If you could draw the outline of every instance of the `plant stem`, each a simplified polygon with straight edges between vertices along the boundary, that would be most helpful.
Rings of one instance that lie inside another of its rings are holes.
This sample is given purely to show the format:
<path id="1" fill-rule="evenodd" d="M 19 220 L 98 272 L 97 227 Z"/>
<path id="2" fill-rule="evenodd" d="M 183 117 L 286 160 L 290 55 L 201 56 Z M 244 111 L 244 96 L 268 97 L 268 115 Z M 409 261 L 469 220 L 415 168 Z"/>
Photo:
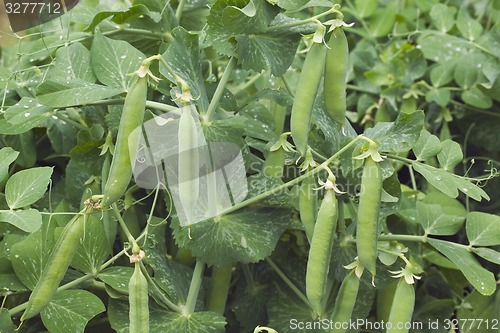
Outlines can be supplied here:
<path id="1" fill-rule="evenodd" d="M 271 195 L 279 192 L 283 190 L 299 183 L 306 178 L 312 175 L 316 175 L 318 173 L 331 163 L 335 159 L 347 150 L 358 141 L 361 139 L 367 139 L 363 136 L 359 135 L 329 158 L 325 161 L 315 168 L 292 180 L 284 184 L 262 193 L 258 195 L 243 201 L 229 208 L 220 214 L 221 216 L 238 210 L 242 208 L 255 203 Z"/>
<path id="2" fill-rule="evenodd" d="M 188 315 L 194 313 L 195 307 L 203 277 L 204 268 L 205 264 L 197 259 L 193 274 L 188 294 L 186 302 L 186 311 Z"/>
<path id="3" fill-rule="evenodd" d="M 404 241 L 419 242 L 426 243 L 427 241 L 427 236 L 410 235 L 398 234 L 387 234 L 385 235 L 380 235 L 378 236 L 378 240 L 383 241 L 393 241 L 391 240 L 400 241 Z"/>
<path id="4" fill-rule="evenodd" d="M 54 112 L 53 115 L 54 115 L 61 120 L 68 123 L 81 130 L 88 130 L 88 127 L 81 124 L 80 123 L 73 120 L 68 117 L 63 116 L 57 112 Z"/>
<path id="5" fill-rule="evenodd" d="M 305 304 L 310 305 L 310 304 L 307 298 L 294 284 L 274 262 L 273 260 L 268 257 L 267 256 L 266 260 L 273 269 L 287 285 Z"/>
<path id="6" fill-rule="evenodd" d="M 233 266 L 232 264 L 228 264 L 220 267 L 213 267 L 210 284 L 207 308 L 208 311 L 212 311 L 221 315 L 223 315 L 225 310 L 231 279 Z"/>
<path id="7" fill-rule="evenodd" d="M 236 58 L 232 57 L 229 61 L 221 78 L 216 89 L 216 90 L 208 107 L 206 114 L 203 116 L 205 123 L 209 123 L 210 120 L 213 115 L 224 92 L 224 90 L 228 82 L 230 76 L 235 67 L 237 62 Z"/>
<path id="8" fill-rule="evenodd" d="M 112 208 L 119 223 L 129 242 L 134 246 L 138 246 L 134 237 L 129 230 L 118 209 L 116 204 L 115 202 L 112 206 Z"/>
<path id="9" fill-rule="evenodd" d="M 324 12 L 306 19 L 292 22 L 284 24 L 272 26 L 267 29 L 267 32 L 270 32 L 279 30 L 286 29 L 310 23 L 313 23 L 322 17 L 332 13 L 336 13 L 342 15 L 338 10 L 339 7 L 334 5 L 333 7 L 328 10 Z"/>
<path id="10" fill-rule="evenodd" d="M 178 6 L 176 10 L 175 17 L 176 15 L 177 20 L 181 20 L 180 19 L 182 15 L 183 10 L 185 6 L 186 0 L 179 0 Z"/>

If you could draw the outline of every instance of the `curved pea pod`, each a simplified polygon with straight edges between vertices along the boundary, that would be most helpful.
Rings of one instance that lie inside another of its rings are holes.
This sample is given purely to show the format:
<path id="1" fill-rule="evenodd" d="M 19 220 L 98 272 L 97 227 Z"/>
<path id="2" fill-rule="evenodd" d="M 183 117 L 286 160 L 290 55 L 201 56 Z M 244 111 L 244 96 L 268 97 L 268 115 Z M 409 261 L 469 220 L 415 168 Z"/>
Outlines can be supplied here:
<path id="1" fill-rule="evenodd" d="M 326 292 L 326 287 L 332 249 L 338 215 L 338 206 L 336 197 L 333 189 L 327 189 L 319 210 L 315 225 L 307 264 L 306 279 L 306 295 L 312 307 L 316 314 L 321 317 L 323 313 L 323 303 Z"/>
<path id="2" fill-rule="evenodd" d="M 331 333 L 345 333 L 351 319 L 357 296 L 358 293 L 360 280 L 356 275 L 354 269 L 347 274 L 342 283 L 336 298 L 334 309 L 330 318 L 332 323 L 334 324 L 330 332 Z"/>
<path id="3" fill-rule="evenodd" d="M 130 323 L 129 330 L 130 333 L 149 333 L 149 307 L 148 303 L 149 299 L 148 290 L 148 283 L 141 270 L 139 262 L 135 262 L 134 272 L 129 282 L 129 319 Z"/>
<path id="4" fill-rule="evenodd" d="M 316 182 L 315 176 L 312 175 L 305 178 L 302 182 L 299 189 L 299 210 L 300 218 L 304 226 L 307 238 L 311 243 L 313 235 L 317 212 L 317 191 L 315 190 Z"/>
<path id="5" fill-rule="evenodd" d="M 65 226 L 54 247 L 50 255 L 46 265 L 43 269 L 42 274 L 29 298 L 27 307 L 21 317 L 21 321 L 34 317 L 48 305 L 56 293 L 60 283 L 69 267 L 72 260 L 80 243 L 80 239 L 84 233 L 84 215 L 77 215 Z"/>
<path id="6" fill-rule="evenodd" d="M 143 77 L 137 77 L 137 79 L 129 89 L 124 104 L 119 126 L 114 153 L 109 174 L 104 191 L 104 195 L 101 205 L 106 206 L 112 204 L 122 197 L 127 189 L 129 183 L 133 172 L 132 167 L 129 150 L 129 138 L 135 129 L 142 125 L 147 97 L 147 75 Z"/>
<path id="7" fill-rule="evenodd" d="M 413 285 L 407 283 L 404 277 L 401 277 L 395 291 L 387 325 L 386 333 L 405 333 L 409 332 L 409 323 L 411 323 L 415 302 L 415 291 Z"/>
<path id="8" fill-rule="evenodd" d="M 346 116 L 346 91 L 348 60 L 348 43 L 343 28 L 339 27 L 334 29 L 327 44 L 327 48 L 325 64 L 324 87 L 324 97 L 326 113 L 334 120 L 345 126 Z"/>
<path id="9" fill-rule="evenodd" d="M 198 142 L 199 136 L 195 120 L 193 116 L 190 108 L 183 108 L 179 122 L 179 131 L 178 136 L 179 148 L 178 171 L 179 193 L 179 198 L 186 216 L 188 226 L 193 223 L 192 219 L 194 211 L 199 194 L 199 146 Z"/>
<path id="10" fill-rule="evenodd" d="M 379 212 L 381 200 L 382 186 L 382 173 L 379 165 L 369 156 L 365 161 L 361 184 L 361 193 L 359 202 L 357 227 L 356 234 L 356 241 L 358 257 L 362 265 L 374 276 L 376 275 L 377 245 Z"/>
<path id="11" fill-rule="evenodd" d="M 295 95 L 291 113 L 291 131 L 293 140 L 298 151 L 304 156 L 307 150 L 308 137 L 313 107 L 319 85 L 321 81 L 324 66 L 325 56 L 325 46 L 321 43 L 313 43 L 305 59 Z"/>

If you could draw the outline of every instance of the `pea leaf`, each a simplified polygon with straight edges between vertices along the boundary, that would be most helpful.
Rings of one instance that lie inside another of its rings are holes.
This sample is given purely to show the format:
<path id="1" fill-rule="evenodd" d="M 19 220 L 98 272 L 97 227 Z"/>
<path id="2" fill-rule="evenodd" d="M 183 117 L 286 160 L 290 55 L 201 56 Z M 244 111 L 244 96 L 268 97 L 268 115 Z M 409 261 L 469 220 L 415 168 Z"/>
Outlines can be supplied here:
<path id="1" fill-rule="evenodd" d="M 380 37 L 385 36 L 392 31 L 393 26 L 396 19 L 396 4 L 392 2 L 383 8 L 379 8 L 375 10 L 369 21 L 370 34 L 375 37 Z"/>
<path id="2" fill-rule="evenodd" d="M 98 271 L 108 257 L 109 251 L 109 245 L 104 231 L 103 224 L 99 217 L 95 214 L 87 216 L 85 227 L 85 234 L 72 261 L 72 266 L 77 269 L 83 272 L 92 274 Z"/>
<path id="3" fill-rule="evenodd" d="M 442 33 L 430 30 L 422 33 L 422 34 L 418 39 L 418 43 L 421 50 L 427 59 L 440 63 L 445 63 L 451 61 L 455 58 L 468 53 L 474 47 L 470 42 L 465 39 Z"/>
<path id="4" fill-rule="evenodd" d="M 77 42 L 70 45 L 59 48 L 56 53 L 56 57 L 53 66 L 50 67 L 47 73 L 47 78 L 53 80 L 68 80 L 79 79 L 93 83 L 97 80 L 90 65 L 90 53 L 88 49 L 80 43 Z"/>
<path id="5" fill-rule="evenodd" d="M 99 30 L 94 37 L 91 49 L 91 62 L 92 68 L 98 79 L 102 83 L 108 86 L 121 88 L 121 92 L 127 89 L 133 77 L 128 75 L 138 69 L 142 60 L 146 58 L 144 54 L 125 41 L 115 40 L 105 37 Z"/>
<path id="6" fill-rule="evenodd" d="M 42 216 L 38 210 L 34 209 L 28 209 L 24 210 L 0 210 L 0 222 L 6 222 L 26 232 L 30 233 L 35 231 L 39 229 L 42 223 Z"/>
<path id="7" fill-rule="evenodd" d="M 192 241 L 186 244 L 194 256 L 210 265 L 220 266 L 237 262 L 245 263 L 256 262 L 265 258 L 273 251 L 279 238 L 287 227 L 290 219 L 290 213 L 289 209 L 260 207 L 242 209 L 236 212 L 195 224 L 191 228 Z"/>
<path id="8" fill-rule="evenodd" d="M 454 263 L 460 270 L 475 289 L 483 295 L 492 295 L 496 289 L 496 282 L 493 274 L 481 266 L 471 253 L 461 245 L 446 241 L 436 239 L 428 238 L 427 241 L 430 244 Z"/>
<path id="9" fill-rule="evenodd" d="M 41 313 L 42 320 L 46 328 L 51 332 L 58 333 L 75 332 L 79 332 L 83 333 L 86 325 L 93 317 L 100 313 L 105 311 L 105 307 L 99 297 L 85 290 L 65 290 L 57 293 L 47 307 Z"/>
<path id="10" fill-rule="evenodd" d="M 483 246 L 500 245 L 500 217 L 496 215 L 480 212 L 470 212 L 467 217 L 466 230 L 467 236 L 471 245 L 474 246 Z"/>
<path id="11" fill-rule="evenodd" d="M 156 12 L 150 12 L 146 6 L 139 4 L 131 7 L 124 11 L 106 11 L 100 12 L 96 15 L 94 17 L 91 23 L 83 30 L 90 32 L 94 30 L 101 22 L 108 18 L 112 16 L 112 21 L 118 24 L 122 24 L 128 21 L 141 16 L 147 16 L 157 23 L 161 20 L 160 14 Z"/>
<path id="12" fill-rule="evenodd" d="M 469 105 L 482 109 L 488 109 L 492 107 L 493 103 L 492 99 L 481 91 L 478 87 L 471 87 L 471 88 L 462 92 L 461 97 L 464 102 Z"/>
<path id="13" fill-rule="evenodd" d="M 225 332 L 224 326 L 227 324 L 224 317 L 213 312 L 197 312 L 193 313 L 188 316 L 161 309 L 158 306 L 150 305 L 150 331 L 155 332 L 176 333 L 180 332 L 187 333 L 221 333 Z M 108 310 L 109 320 L 112 328 L 118 333 L 129 333 L 129 306 L 127 302 L 116 300 L 110 300 Z"/>
<path id="14" fill-rule="evenodd" d="M 132 275 L 134 271 L 133 267 L 117 266 L 113 266 L 105 269 L 96 276 L 107 285 L 111 287 L 116 291 L 125 295 L 129 294 L 128 293 L 128 284 Z"/>
<path id="15" fill-rule="evenodd" d="M 424 113 L 421 111 L 417 111 L 410 114 L 401 113 L 394 123 L 378 123 L 372 128 L 366 130 L 365 135 L 377 141 L 381 144 L 380 149 L 381 151 L 392 152 L 396 153 L 409 151 L 414 145 L 418 139 L 424 122 Z"/>
<path id="16" fill-rule="evenodd" d="M 11 209 L 15 209 L 30 205 L 36 202 L 44 195 L 50 180 L 53 170 L 51 167 L 39 167 L 37 168 L 33 168 L 20 171 L 10 177 L 6 184 L 5 193 L 6 201 Z"/>
<path id="17" fill-rule="evenodd" d="M 442 32 L 447 32 L 453 28 L 455 21 L 456 8 L 454 7 L 448 6 L 444 4 L 437 4 L 432 7 L 430 13 L 430 17 L 432 22 L 436 28 Z"/>
<path id="18" fill-rule="evenodd" d="M 108 87 L 101 85 L 88 83 L 84 81 L 72 80 L 74 81 L 59 82 L 48 80 L 37 87 L 37 101 L 42 104 L 49 107 L 58 108 L 80 105 L 82 105 L 107 98 L 121 94 L 124 89 Z"/>
<path id="19" fill-rule="evenodd" d="M 464 298 L 463 302 L 469 306 L 461 306 L 457 308 L 456 315 L 459 322 L 466 323 L 460 330 L 460 332 L 467 333 L 485 333 L 491 330 L 484 325 L 484 323 L 489 322 L 489 323 L 494 322 L 498 319 L 495 303 L 495 297 L 489 297 L 473 291 Z M 483 325 L 479 324 L 483 322 Z"/>
<path id="20" fill-rule="evenodd" d="M 478 81 L 481 68 L 478 64 L 484 62 L 484 58 L 481 53 L 476 52 L 472 52 L 460 56 L 455 60 L 461 65 L 455 66 L 454 73 L 454 78 L 457 83 L 462 89 L 466 90 L 474 86 Z"/>
<path id="21" fill-rule="evenodd" d="M 15 333 L 18 331 L 12 320 L 7 308 L 2 308 L 0 311 L 0 331 L 4 333 Z"/>
<path id="22" fill-rule="evenodd" d="M 489 261 L 498 265 L 500 265 L 500 252 L 494 250 L 489 248 L 485 248 L 481 247 L 482 248 L 473 248 L 472 251 L 479 256 Z"/>
<path id="23" fill-rule="evenodd" d="M 375 11 L 377 7 L 378 2 L 375 0 L 357 0 L 354 2 L 357 13 L 359 17 L 363 18 L 371 16 Z"/>
<path id="24" fill-rule="evenodd" d="M 414 163 L 413 166 L 414 170 L 421 174 L 429 183 L 437 189 L 450 197 L 455 198 L 458 196 L 458 190 L 469 196 L 478 202 L 483 198 L 489 201 L 489 197 L 485 191 L 476 185 L 463 178 L 450 173 L 443 169 L 439 169 L 422 163 Z"/>
<path id="25" fill-rule="evenodd" d="M 413 149 L 416 159 L 420 161 L 424 161 L 433 157 L 437 155 L 441 150 L 442 146 L 441 142 L 438 137 L 425 130 L 422 130 L 418 140 L 417 141 L 414 146 Z"/>
<path id="26" fill-rule="evenodd" d="M 455 69 L 456 63 L 455 61 L 450 61 L 435 65 L 430 72 L 430 76 L 431 82 L 434 87 L 440 87 L 445 85 L 449 83 L 453 80 L 453 74 Z"/>
<path id="27" fill-rule="evenodd" d="M 463 37 L 469 39 L 467 40 L 473 41 L 477 39 L 481 35 L 483 31 L 482 25 L 476 20 L 472 19 L 470 15 L 465 7 L 461 7 L 459 11 L 456 24 Z"/>
<path id="28" fill-rule="evenodd" d="M 199 110 L 206 112 L 208 105 L 208 99 L 204 84 L 204 80 L 201 67 L 200 49 L 198 43 L 199 38 L 197 34 L 190 33 L 181 27 L 177 27 L 171 32 L 174 39 L 170 44 L 166 52 L 162 56 L 166 63 L 172 68 L 173 72 L 187 82 L 190 88 L 190 91 L 198 106 Z M 160 73 L 173 82 L 176 83 L 174 79 L 162 63 L 160 63 Z"/>
<path id="29" fill-rule="evenodd" d="M 462 149 L 458 143 L 451 140 L 446 140 L 442 142 L 442 148 L 437 157 L 441 167 L 446 171 L 453 172 L 454 168 L 462 161 L 463 157 Z"/>
<path id="30" fill-rule="evenodd" d="M 5 118 L 10 124 L 17 125 L 22 125 L 24 129 L 30 129 L 38 126 L 44 123 L 49 116 L 53 108 L 40 104 L 35 98 L 31 97 L 23 97 L 19 102 L 12 106 L 7 109 L 5 113 Z"/>
<path id="31" fill-rule="evenodd" d="M 429 90 L 425 95 L 426 102 L 434 102 L 441 106 L 446 106 L 449 102 L 451 98 L 451 94 L 449 90 L 445 88 L 436 88 Z"/>
<path id="32" fill-rule="evenodd" d="M 426 234 L 441 235 L 453 235 L 461 229 L 464 223 L 465 217 L 445 214 L 440 204 L 429 204 L 419 201 L 417 203 L 418 221 L 422 226 Z"/>
<path id="33" fill-rule="evenodd" d="M 20 153 L 14 150 L 10 147 L 4 147 L 0 149 L 0 183 L 4 183 L 8 175 L 9 167 L 11 163 L 15 161 L 19 154 Z"/>

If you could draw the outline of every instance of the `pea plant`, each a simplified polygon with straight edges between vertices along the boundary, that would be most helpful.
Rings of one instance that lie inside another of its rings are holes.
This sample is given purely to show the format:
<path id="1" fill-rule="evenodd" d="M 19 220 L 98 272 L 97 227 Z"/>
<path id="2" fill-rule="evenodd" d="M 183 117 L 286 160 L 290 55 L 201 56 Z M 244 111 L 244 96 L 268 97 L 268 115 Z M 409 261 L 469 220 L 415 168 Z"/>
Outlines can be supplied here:
<path id="1" fill-rule="evenodd" d="M 19 33 L 2 35 L 0 54 L 0 223 L 1 332 L 192 332 L 491 332 L 499 329 L 500 221 L 497 204 L 497 138 L 500 79 L 500 8 L 494 0 L 450 1 L 296 0 L 102 1 L 86 0 L 56 19 Z"/>

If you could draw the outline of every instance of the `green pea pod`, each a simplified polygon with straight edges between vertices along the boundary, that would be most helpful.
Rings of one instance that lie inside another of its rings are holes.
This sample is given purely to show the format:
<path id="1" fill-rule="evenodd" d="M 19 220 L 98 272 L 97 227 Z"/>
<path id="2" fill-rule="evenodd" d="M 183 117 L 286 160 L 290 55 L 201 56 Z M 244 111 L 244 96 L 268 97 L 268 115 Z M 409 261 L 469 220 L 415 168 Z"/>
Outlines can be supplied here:
<path id="1" fill-rule="evenodd" d="M 345 125 L 346 117 L 346 91 L 348 60 L 348 43 L 343 28 L 339 27 L 334 29 L 327 44 L 328 48 L 326 54 L 324 84 L 324 92 L 325 110 L 330 117 L 342 125 Z"/>
<path id="2" fill-rule="evenodd" d="M 306 154 L 308 137 L 312 112 L 315 99 L 322 76 L 324 66 L 325 52 L 325 46 L 321 43 L 313 43 L 305 59 L 295 95 L 291 113 L 291 132 L 296 147 L 303 157 Z"/>
<path id="3" fill-rule="evenodd" d="M 147 75 L 143 77 L 138 77 L 134 84 L 130 88 L 126 96 L 120 121 L 113 159 L 111 165 L 109 174 L 104 191 L 104 196 L 101 204 L 104 206 L 110 205 L 122 197 L 126 191 L 132 175 L 132 164 L 130 159 L 129 146 L 129 137 L 137 127 L 142 125 L 145 109 L 145 105 L 147 98 Z"/>
<path id="4" fill-rule="evenodd" d="M 323 313 L 322 305 L 326 292 L 326 287 L 332 249 L 338 214 L 337 200 L 333 189 L 327 189 L 319 210 L 315 225 L 308 259 L 306 275 L 306 295 L 314 311 L 321 317 Z"/>
<path id="5" fill-rule="evenodd" d="M 21 322 L 35 316 L 47 306 L 53 298 L 56 293 L 60 283 L 64 276 L 80 243 L 80 239 L 84 233 L 84 215 L 76 215 L 64 228 L 55 245 L 50 255 L 46 265 L 43 269 L 42 274 L 29 298 L 28 304 L 21 318 Z"/>
<path id="6" fill-rule="evenodd" d="M 198 135 L 198 131 L 195 120 L 191 112 L 190 108 L 185 108 L 182 112 L 179 122 L 179 131 L 178 135 L 179 145 L 178 173 L 179 187 L 179 198 L 186 216 L 188 225 L 192 224 L 192 217 L 199 194 L 199 168 Z"/>
<path id="7" fill-rule="evenodd" d="M 311 244 L 314 231 L 314 227 L 316 219 L 317 209 L 317 191 L 314 189 L 316 185 L 316 180 L 314 176 L 307 176 L 302 182 L 299 191 L 299 208 L 300 218 L 304 226 L 305 231 L 308 239 Z"/>
<path id="8" fill-rule="evenodd" d="M 356 301 L 359 288 L 360 279 L 356 275 L 354 269 L 347 274 L 342 283 L 336 298 L 334 309 L 330 318 L 333 326 L 329 333 L 344 333 L 348 329 Z"/>
<path id="9" fill-rule="evenodd" d="M 149 299 L 148 290 L 148 282 L 141 271 L 139 262 L 135 262 L 135 267 L 134 272 L 129 282 L 129 319 L 130 323 L 129 330 L 130 333 L 149 333 L 149 307 L 148 303 Z"/>
<path id="10" fill-rule="evenodd" d="M 357 227 L 356 236 L 357 251 L 359 260 L 364 267 L 374 276 L 376 275 L 377 245 L 378 225 L 382 188 L 382 173 L 379 165 L 371 157 L 367 157 L 364 167 L 361 184 L 361 193 L 359 202 Z"/>
<path id="11" fill-rule="evenodd" d="M 408 333 L 413 313 L 415 301 L 415 291 L 413 285 L 407 283 L 404 277 L 401 277 L 395 291 L 389 316 L 386 333 Z"/>
<path id="12" fill-rule="evenodd" d="M 285 150 L 281 147 L 276 150 L 270 151 L 267 156 L 263 166 L 263 171 L 266 176 L 281 178 L 283 175 L 284 166 L 285 158 Z"/>

